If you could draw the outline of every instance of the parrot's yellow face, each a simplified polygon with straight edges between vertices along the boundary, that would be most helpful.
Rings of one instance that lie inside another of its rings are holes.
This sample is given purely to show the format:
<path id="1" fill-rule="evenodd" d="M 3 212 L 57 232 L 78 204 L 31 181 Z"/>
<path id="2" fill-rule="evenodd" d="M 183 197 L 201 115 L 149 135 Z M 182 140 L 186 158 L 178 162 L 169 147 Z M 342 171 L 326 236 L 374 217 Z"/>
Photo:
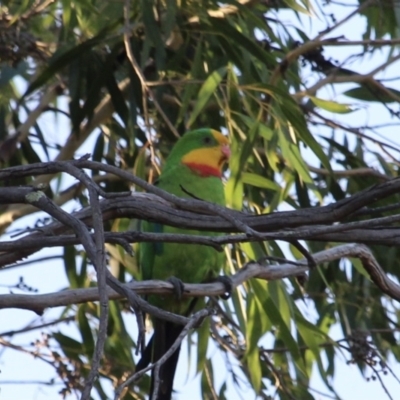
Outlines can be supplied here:
<path id="1" fill-rule="evenodd" d="M 222 169 L 224 165 L 228 160 L 230 156 L 229 140 L 221 133 L 215 130 L 209 130 L 209 135 L 204 135 L 200 138 L 201 142 L 198 148 L 191 150 L 183 156 L 181 162 L 197 174 L 203 177 L 211 176 L 222 177 Z"/>

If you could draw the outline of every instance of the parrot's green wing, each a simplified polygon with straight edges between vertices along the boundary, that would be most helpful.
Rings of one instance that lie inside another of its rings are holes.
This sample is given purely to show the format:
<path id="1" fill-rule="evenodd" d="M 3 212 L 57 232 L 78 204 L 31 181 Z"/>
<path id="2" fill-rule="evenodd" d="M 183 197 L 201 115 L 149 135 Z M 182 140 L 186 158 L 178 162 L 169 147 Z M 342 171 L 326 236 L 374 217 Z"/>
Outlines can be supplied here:
<path id="1" fill-rule="evenodd" d="M 155 257 L 161 257 L 163 252 L 163 242 L 145 242 L 140 245 L 140 266 L 143 280 L 149 280 L 153 279 L 153 269 Z M 143 220 L 139 229 L 144 232 L 163 233 L 164 225 L 157 223 L 151 223 Z"/>

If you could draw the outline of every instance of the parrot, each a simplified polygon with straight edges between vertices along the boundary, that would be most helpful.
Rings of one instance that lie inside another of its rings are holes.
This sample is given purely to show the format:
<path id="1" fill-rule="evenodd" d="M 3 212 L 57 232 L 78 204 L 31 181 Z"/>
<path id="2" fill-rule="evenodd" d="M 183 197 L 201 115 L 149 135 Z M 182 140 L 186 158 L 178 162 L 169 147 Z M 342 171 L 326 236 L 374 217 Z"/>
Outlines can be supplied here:
<path id="1" fill-rule="evenodd" d="M 229 139 L 221 133 L 212 129 L 204 128 L 185 133 L 177 142 L 167 158 L 161 173 L 155 184 L 160 188 L 179 197 L 200 199 L 220 205 L 225 205 L 224 187 L 222 180 L 223 166 L 228 161 L 230 154 Z M 202 283 L 228 277 L 219 277 L 219 273 L 224 260 L 224 254 L 209 246 L 197 244 L 167 243 L 158 243 L 142 242 L 139 247 L 139 264 L 143 279 L 168 280 L 174 285 L 176 296 L 149 295 L 146 300 L 153 305 L 170 312 L 186 316 L 192 312 L 197 299 L 180 299 L 183 286 L 182 282 L 191 283 Z M 179 325 L 160 319 L 152 318 L 154 332 L 145 349 L 136 367 L 137 372 L 158 360 L 173 344 L 183 329 L 183 325 Z M 150 400 L 171 400 L 174 376 L 179 356 L 180 347 L 159 369 L 159 386 L 157 398 L 151 398 L 154 387 L 154 368 L 152 372 L 150 390 Z M 219 233 L 183 229 L 150 222 L 142 221 L 141 231 L 164 233 L 179 233 L 215 236 Z M 227 289 L 229 293 L 229 285 L 226 280 L 220 279 Z"/>

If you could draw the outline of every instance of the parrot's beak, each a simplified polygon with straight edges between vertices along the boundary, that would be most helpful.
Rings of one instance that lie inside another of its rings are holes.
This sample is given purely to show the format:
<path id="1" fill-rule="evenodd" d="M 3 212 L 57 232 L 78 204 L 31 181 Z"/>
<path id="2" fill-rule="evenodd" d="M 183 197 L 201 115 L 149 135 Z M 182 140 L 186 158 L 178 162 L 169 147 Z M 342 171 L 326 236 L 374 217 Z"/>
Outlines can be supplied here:
<path id="1" fill-rule="evenodd" d="M 221 151 L 222 155 L 219 164 L 221 166 L 230 159 L 231 152 L 230 148 L 228 144 L 222 144 L 221 147 Z"/>
<path id="2" fill-rule="evenodd" d="M 229 145 L 229 139 L 221 133 L 217 131 L 213 130 L 210 130 L 218 144 L 220 146 L 216 146 L 214 149 L 215 153 L 213 154 L 220 158 L 218 158 L 218 166 L 221 170 L 223 166 L 227 161 L 228 161 L 231 155 L 231 151 Z"/>
<path id="3" fill-rule="evenodd" d="M 228 160 L 230 158 L 231 152 L 230 148 L 228 144 L 223 144 L 221 147 L 221 151 L 225 159 Z"/>

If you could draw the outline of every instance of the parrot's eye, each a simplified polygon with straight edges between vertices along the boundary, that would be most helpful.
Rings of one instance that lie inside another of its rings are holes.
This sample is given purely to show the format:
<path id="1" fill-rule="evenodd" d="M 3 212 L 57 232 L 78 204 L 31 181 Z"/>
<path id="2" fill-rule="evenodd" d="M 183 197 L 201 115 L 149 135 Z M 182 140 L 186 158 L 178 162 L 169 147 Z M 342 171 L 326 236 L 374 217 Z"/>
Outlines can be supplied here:
<path id="1" fill-rule="evenodd" d="M 203 143 L 206 144 L 211 144 L 211 138 L 209 137 L 204 137 L 203 139 Z"/>

